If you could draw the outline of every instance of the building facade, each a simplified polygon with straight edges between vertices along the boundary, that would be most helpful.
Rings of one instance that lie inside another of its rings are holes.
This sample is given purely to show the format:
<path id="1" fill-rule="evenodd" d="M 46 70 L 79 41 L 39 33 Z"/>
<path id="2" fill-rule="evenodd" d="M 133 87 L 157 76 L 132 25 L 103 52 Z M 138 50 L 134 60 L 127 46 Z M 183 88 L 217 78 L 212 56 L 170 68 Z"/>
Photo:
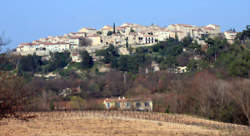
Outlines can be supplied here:
<path id="1" fill-rule="evenodd" d="M 153 103 L 151 99 L 147 98 L 130 98 L 130 99 L 123 97 L 122 98 L 118 97 L 119 98 L 108 98 L 104 100 L 103 104 L 104 104 L 106 109 L 109 110 L 115 109 L 116 110 L 125 110 L 142 111 L 153 111 Z"/>

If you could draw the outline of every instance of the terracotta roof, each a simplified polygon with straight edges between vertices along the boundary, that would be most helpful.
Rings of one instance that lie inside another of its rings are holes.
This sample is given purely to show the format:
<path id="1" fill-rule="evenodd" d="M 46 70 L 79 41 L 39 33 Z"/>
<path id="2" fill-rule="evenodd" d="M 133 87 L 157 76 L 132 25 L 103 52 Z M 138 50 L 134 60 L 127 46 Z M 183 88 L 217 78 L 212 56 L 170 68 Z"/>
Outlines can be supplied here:
<path id="1" fill-rule="evenodd" d="M 77 39 L 81 38 L 81 36 L 70 36 L 70 39 Z"/>
<path id="2" fill-rule="evenodd" d="M 21 45 L 26 46 L 24 45 L 28 46 L 29 45 L 30 46 L 35 45 L 39 45 L 36 43 L 23 43 L 19 44 L 19 45 L 23 46 Z"/>
<path id="3" fill-rule="evenodd" d="M 48 45 L 56 45 L 63 44 L 67 44 L 69 43 L 61 42 L 54 43 L 46 42 L 42 42 L 39 44 Z"/>
<path id="4" fill-rule="evenodd" d="M 205 29 L 210 30 L 216 30 L 214 28 L 210 27 L 205 27 Z"/>

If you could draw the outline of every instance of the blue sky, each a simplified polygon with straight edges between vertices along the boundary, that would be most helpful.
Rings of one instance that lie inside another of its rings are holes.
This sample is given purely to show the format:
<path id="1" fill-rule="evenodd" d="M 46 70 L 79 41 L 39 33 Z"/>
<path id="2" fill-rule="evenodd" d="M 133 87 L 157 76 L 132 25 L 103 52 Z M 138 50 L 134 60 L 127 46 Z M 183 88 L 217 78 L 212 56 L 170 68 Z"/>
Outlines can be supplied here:
<path id="1" fill-rule="evenodd" d="M 171 0 L 1 0 L 0 17 L 0 32 L 5 38 L 9 38 L 12 42 L 7 46 L 12 49 L 22 42 L 29 42 L 49 35 L 53 36 L 78 31 L 82 26 L 100 28 L 104 25 L 110 25 L 114 22 L 119 25 L 124 22 L 138 23 L 144 25 L 149 25 L 153 23 L 161 26 L 165 26 L 177 23 L 198 25 L 215 24 L 221 25 L 223 31 L 227 30 L 231 28 L 236 28 L 237 31 L 241 31 L 248 24 L 250 24 L 250 0 Z"/>

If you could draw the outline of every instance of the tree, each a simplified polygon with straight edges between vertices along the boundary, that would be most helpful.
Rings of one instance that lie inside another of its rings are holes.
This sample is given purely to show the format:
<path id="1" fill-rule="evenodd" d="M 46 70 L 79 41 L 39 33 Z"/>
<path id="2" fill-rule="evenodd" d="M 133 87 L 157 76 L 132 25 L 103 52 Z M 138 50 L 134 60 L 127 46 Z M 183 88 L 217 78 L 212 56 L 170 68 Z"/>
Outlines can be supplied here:
<path id="1" fill-rule="evenodd" d="M 244 41 L 250 38 L 250 25 L 247 25 L 246 28 L 246 30 L 244 30 L 241 32 L 237 34 L 236 39 L 241 40 L 239 41 L 246 42 Z"/>
<path id="2" fill-rule="evenodd" d="M 102 35 L 102 32 L 101 31 L 97 31 L 97 33 L 98 35 Z"/>
<path id="3" fill-rule="evenodd" d="M 126 42 L 126 48 L 129 48 L 128 37 L 125 38 Z"/>
<path id="4" fill-rule="evenodd" d="M 3 41 L 2 37 L 0 37 L 0 51 L 1 53 L 2 46 L 6 45 Z"/>
<path id="5" fill-rule="evenodd" d="M 27 55 L 29 56 L 25 56 L 21 57 L 18 67 L 19 68 L 19 72 L 33 72 L 31 73 L 37 72 L 41 70 L 41 66 L 43 63 L 41 57 L 36 55 Z"/>
<path id="6" fill-rule="evenodd" d="M 107 33 L 107 36 L 111 36 L 113 33 L 114 32 L 110 31 Z"/>
<path id="7" fill-rule="evenodd" d="M 112 62 L 118 57 L 119 57 L 119 54 L 117 48 L 116 48 L 112 45 L 110 45 L 103 53 L 102 51 L 102 55 L 104 56 L 103 62 L 107 64 L 107 63 L 111 63 Z"/>
<path id="8" fill-rule="evenodd" d="M 191 43 L 192 44 L 193 39 L 191 38 L 190 34 L 182 40 L 182 44 L 184 47 L 188 47 Z"/>
<path id="9" fill-rule="evenodd" d="M 104 91 L 105 97 L 120 96 L 124 96 L 126 89 L 129 85 L 128 84 L 129 80 L 126 85 L 125 83 L 124 85 L 124 74 L 122 72 L 116 71 L 110 71 L 110 72 L 106 74 L 104 78 L 105 82 L 104 89 L 103 87 Z"/>
<path id="10" fill-rule="evenodd" d="M 228 47 L 227 51 L 222 52 L 215 64 L 216 64 L 217 68 L 221 68 L 225 70 L 225 71 L 228 75 L 233 76 L 245 77 L 245 78 L 249 77 L 250 73 L 250 62 L 249 64 L 250 56 L 250 50 L 239 43 L 236 42 Z"/>
<path id="11" fill-rule="evenodd" d="M 113 25 L 113 33 L 116 34 L 116 27 L 114 22 Z"/>
<path id="12" fill-rule="evenodd" d="M 18 113 L 18 111 L 22 111 L 24 110 L 28 103 L 28 101 L 32 93 L 31 93 L 27 90 L 24 87 L 24 83 L 22 78 L 12 75 L 9 73 L 0 71 L 0 119 L 12 117 L 21 118 L 21 113 Z"/>
<path id="13" fill-rule="evenodd" d="M 229 46 L 229 45 L 226 39 L 222 39 L 219 37 L 217 37 L 213 39 L 212 38 L 208 38 L 205 42 L 208 44 L 208 48 L 206 53 L 207 57 L 207 59 L 211 62 L 215 61 L 213 62 L 215 62 L 220 55 L 224 52 L 226 52 Z"/>
<path id="14" fill-rule="evenodd" d="M 250 80 L 248 79 L 242 79 L 244 80 L 240 80 L 233 82 L 233 88 L 230 90 L 231 96 L 235 101 L 241 108 L 244 114 L 248 120 L 248 124 L 250 127 L 250 89 L 249 91 L 250 85 Z"/>
<path id="15" fill-rule="evenodd" d="M 92 43 L 91 39 L 84 37 L 80 37 L 79 40 L 80 43 L 79 46 L 82 47 L 88 46 L 92 44 Z"/>
<path id="16" fill-rule="evenodd" d="M 118 69 L 121 71 L 128 71 L 128 56 L 121 56 L 118 61 Z"/>
<path id="17" fill-rule="evenodd" d="M 245 78 L 250 77 L 250 50 L 247 50 L 247 49 L 243 51 L 233 58 L 232 58 L 230 63 L 229 61 L 229 71 L 231 75 L 236 76 L 245 77 L 247 77 Z"/>
<path id="18" fill-rule="evenodd" d="M 1 54 L 2 53 L 1 50 L 2 52 L 2 47 L 7 45 L 9 42 L 10 41 L 5 41 L 1 35 L 0 37 L 0 69 L 6 70 L 11 69 L 13 69 L 10 67 L 14 66 L 10 63 L 9 64 L 9 60 L 6 54 Z"/>
<path id="19" fill-rule="evenodd" d="M 1 54 L 2 47 L 7 45 L 10 41 L 11 40 L 4 40 L 3 36 L 0 36 L 0 52 Z"/>
<path id="20" fill-rule="evenodd" d="M 46 71 L 52 72 L 53 71 L 57 69 L 61 69 L 68 65 L 71 61 L 70 53 L 69 52 L 65 52 L 59 53 L 61 52 L 55 52 L 57 53 L 52 53 L 51 56 L 51 58 L 49 62 L 48 67 Z"/>
<path id="21" fill-rule="evenodd" d="M 90 54 L 85 50 L 83 51 L 80 52 L 80 53 L 82 61 L 81 64 L 82 68 L 87 69 L 93 67 L 94 63 L 92 56 L 88 55 Z"/>
<path id="22" fill-rule="evenodd" d="M 14 56 L 9 56 L 6 54 L 0 54 L 0 70 L 8 71 L 13 70 L 16 68 L 16 64 L 14 60 L 16 59 L 13 60 Z"/>

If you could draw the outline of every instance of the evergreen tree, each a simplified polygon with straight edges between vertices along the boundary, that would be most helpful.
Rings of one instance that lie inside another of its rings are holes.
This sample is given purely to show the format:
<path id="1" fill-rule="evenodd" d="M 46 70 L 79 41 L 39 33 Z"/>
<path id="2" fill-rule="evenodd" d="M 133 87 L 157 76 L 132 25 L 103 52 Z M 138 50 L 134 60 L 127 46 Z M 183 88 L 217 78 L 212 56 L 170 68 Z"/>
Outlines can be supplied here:
<path id="1" fill-rule="evenodd" d="M 88 52 L 86 50 L 81 52 L 80 53 L 82 60 L 81 65 L 83 69 L 85 69 L 92 68 L 94 64 L 94 62 L 92 56 L 90 56 Z"/>
<path id="2" fill-rule="evenodd" d="M 113 25 L 113 33 L 116 34 L 116 27 L 114 22 Z"/>
<path id="3" fill-rule="evenodd" d="M 46 71 L 51 72 L 57 69 L 61 69 L 68 65 L 71 61 L 70 53 L 68 52 L 63 52 L 61 53 L 57 52 L 52 54 L 51 53 L 51 58 L 47 69 L 46 70 Z"/>

